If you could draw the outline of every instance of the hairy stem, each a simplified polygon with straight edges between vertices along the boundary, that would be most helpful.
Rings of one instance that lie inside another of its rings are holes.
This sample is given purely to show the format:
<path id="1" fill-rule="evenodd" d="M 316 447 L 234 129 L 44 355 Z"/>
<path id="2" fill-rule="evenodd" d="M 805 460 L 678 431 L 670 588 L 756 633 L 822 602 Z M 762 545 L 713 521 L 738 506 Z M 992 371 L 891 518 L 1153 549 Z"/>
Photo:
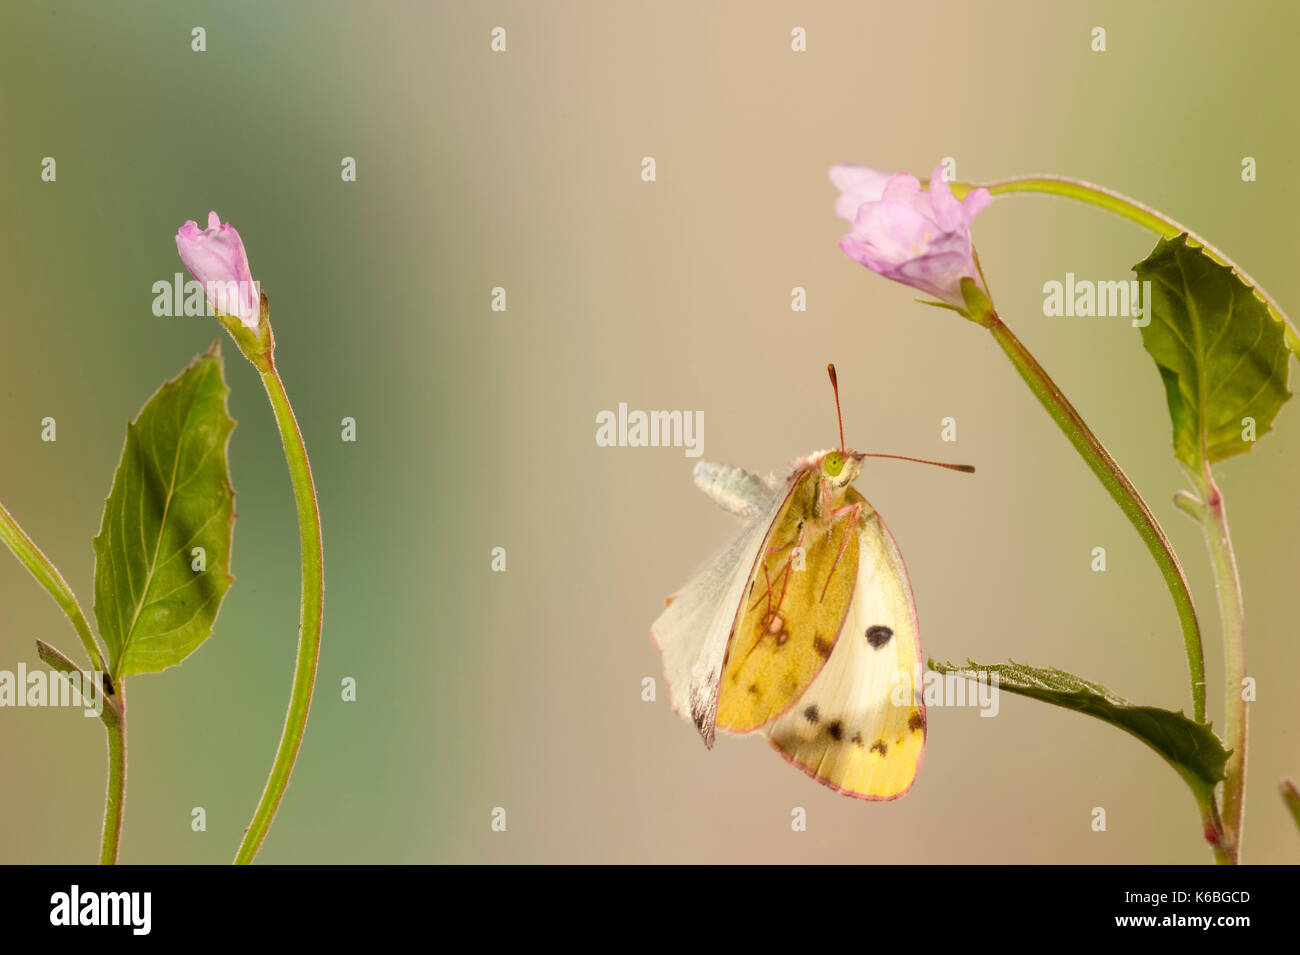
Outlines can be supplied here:
<path id="1" fill-rule="evenodd" d="M 1219 812 L 1215 795 L 1211 793 L 1209 801 L 1202 806 L 1203 833 L 1212 850 L 1217 864 L 1222 865 L 1231 864 L 1231 859 L 1227 847 L 1222 819 Z"/>
<path id="2" fill-rule="evenodd" d="M 118 860 L 124 818 L 127 775 L 127 744 L 125 679 L 120 679 L 114 688 L 119 711 L 110 718 L 108 706 L 104 710 L 104 720 L 107 739 L 108 763 L 108 776 L 101 839 L 100 865 L 115 865 Z"/>
<path id="3" fill-rule="evenodd" d="M 259 369 L 279 427 L 297 508 L 302 566 L 299 641 L 291 694 L 285 722 L 274 762 L 263 793 L 235 858 L 235 864 L 250 864 L 263 843 L 288 784 L 304 735 L 312 698 L 320 650 L 323 615 L 323 553 L 320 520 L 315 489 L 304 441 L 282 382 L 268 355 Z"/>
<path id="4" fill-rule="evenodd" d="M 1222 812 L 1225 856 L 1220 862 L 1239 863 L 1244 823 L 1244 806 L 1247 767 L 1248 707 L 1244 691 L 1246 672 L 1245 624 L 1243 596 L 1223 498 L 1207 466 L 1204 479 L 1202 529 L 1210 555 L 1215 577 L 1223 632 L 1224 658 L 1225 744 L 1231 751 L 1225 770 Z"/>
<path id="5" fill-rule="evenodd" d="M 1184 572 L 1165 532 L 1136 489 L 1097 437 L 1038 362 L 993 311 L 974 319 L 988 329 L 1037 398 L 1141 536 L 1157 565 L 1173 599 L 1182 629 L 1190 676 L 1194 718 L 1198 722 L 1206 722 L 1206 702 L 1204 660 L 1199 624 Z"/>
<path id="6" fill-rule="evenodd" d="M 59 650 L 41 640 L 36 640 L 38 656 L 52 668 L 69 676 L 90 677 L 89 692 L 93 695 L 106 731 L 109 765 L 104 817 L 101 835 L 100 863 L 108 865 L 115 864 L 118 857 L 124 813 L 126 784 L 126 738 L 124 680 L 118 683 L 112 697 L 106 693 L 107 678 L 103 671 L 90 674 L 82 674 L 76 664 Z M 83 681 L 80 686 L 83 699 L 87 691 L 87 684 Z"/>

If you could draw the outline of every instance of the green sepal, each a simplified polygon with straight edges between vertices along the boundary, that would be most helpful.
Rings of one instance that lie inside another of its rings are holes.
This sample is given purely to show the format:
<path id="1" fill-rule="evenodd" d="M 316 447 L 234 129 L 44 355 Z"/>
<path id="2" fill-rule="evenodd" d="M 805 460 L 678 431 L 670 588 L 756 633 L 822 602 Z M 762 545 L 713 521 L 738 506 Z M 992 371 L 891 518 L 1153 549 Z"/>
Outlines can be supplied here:
<path id="1" fill-rule="evenodd" d="M 217 318 L 227 330 L 245 357 L 262 373 L 269 372 L 273 366 L 274 338 L 269 319 L 269 302 L 265 293 L 260 293 L 260 300 L 258 328 L 250 329 L 237 318 L 218 311 Z"/>
<path id="2" fill-rule="evenodd" d="M 976 281 L 969 277 L 964 277 L 959 281 L 968 319 L 985 326 L 989 325 L 995 314 L 993 304 L 987 295 Z"/>

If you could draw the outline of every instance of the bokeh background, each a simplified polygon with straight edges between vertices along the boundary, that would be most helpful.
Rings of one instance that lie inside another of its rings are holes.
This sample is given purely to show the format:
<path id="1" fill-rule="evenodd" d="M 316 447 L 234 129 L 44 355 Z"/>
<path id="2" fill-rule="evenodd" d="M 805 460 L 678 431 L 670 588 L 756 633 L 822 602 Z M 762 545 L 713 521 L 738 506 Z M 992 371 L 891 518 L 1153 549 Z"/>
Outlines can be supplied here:
<path id="1" fill-rule="evenodd" d="M 223 332 L 210 319 L 153 317 L 151 284 L 180 270 L 171 236 L 213 208 L 239 228 L 272 306 L 280 366 L 312 454 L 324 524 L 327 596 L 318 692 L 300 761 L 261 861 L 1208 862 L 1193 801 L 1176 774 L 1137 741 L 1093 720 L 1006 695 L 995 720 L 968 709 L 932 709 L 927 759 L 913 792 L 895 804 L 860 804 L 812 784 L 755 740 L 725 739 L 710 753 L 670 710 L 648 628 L 668 594 L 735 529 L 694 487 L 681 449 L 597 448 L 595 413 L 618 407 L 702 410 L 706 457 L 765 472 L 837 439 L 825 362 L 838 364 L 850 445 L 975 463 L 975 477 L 881 461 L 857 485 L 885 516 L 908 561 L 928 656 L 1061 665 L 1142 703 L 1187 707 L 1185 665 L 1172 604 L 1141 542 L 984 332 L 855 266 L 839 252 L 827 166 L 842 159 L 923 174 L 948 155 L 965 181 L 1045 171 L 1087 178 L 1138 197 L 1211 237 L 1294 313 L 1300 306 L 1293 113 L 1300 11 L 1281 3 L 1237 3 L 1230 21 L 1216 3 L 978 4 L 743 3 L 87 2 L 6 3 L 0 11 L 0 395 L 0 497 L 91 608 L 94 535 L 128 422 L 156 387 Z M 299 555 L 290 488 L 270 411 L 253 370 L 227 341 L 237 502 L 233 585 L 211 639 L 181 667 L 130 681 L 130 773 L 123 862 L 228 862 L 263 786 L 284 716 L 296 640 Z M 1186 564 L 1206 631 L 1212 717 L 1221 722 L 1221 653 L 1214 591 L 1198 531 L 1169 504 L 1180 484 L 1159 377 L 1126 320 L 1043 318 L 1041 285 L 1052 278 L 1125 279 L 1155 238 L 1089 206 L 1003 199 L 979 217 L 975 236 L 999 307 L 1151 501 Z M 1281 776 L 1300 774 L 1293 589 L 1300 544 L 1300 412 L 1290 406 L 1252 453 L 1219 466 L 1244 578 L 1254 703 L 1245 859 L 1278 863 L 1300 860 L 1300 842 L 1275 791 Z M 97 850 L 105 769 L 102 727 L 73 710 L 0 710 L 0 859 L 7 862 L 91 862 Z M 35 639 L 80 651 L 61 613 L 15 560 L 0 554 L 0 669 L 36 664 Z M 1241 157 L 1257 157 L 1258 182 L 1241 182 Z M 1090 571 L 1092 547 L 1107 547 L 1108 572 Z M 939 440 L 943 417 L 957 418 L 958 442 Z M 790 831 L 794 806 L 808 809 L 808 832 Z M 44 416 L 57 418 L 57 443 L 39 440 Z M 792 287 L 807 288 L 808 311 L 791 312 Z M 640 699 L 645 676 L 661 681 L 656 703 Z M 1092 27 L 1106 27 L 1107 52 L 1090 51 Z M 358 181 L 341 182 L 342 157 L 356 157 Z M 491 572 L 492 547 L 507 548 L 507 572 Z M 340 441 L 342 417 L 358 421 L 358 441 Z M 793 27 L 807 29 L 807 53 L 790 51 Z M 641 181 L 642 156 L 656 158 L 658 181 Z M 506 27 L 508 52 L 490 52 L 495 26 Z M 44 156 L 56 157 L 57 182 L 40 181 Z M 207 53 L 191 52 L 193 27 L 206 28 Z M 357 702 L 339 699 L 344 677 L 358 680 Z M 205 807 L 207 832 L 190 831 L 193 807 Z M 1107 809 L 1108 831 L 1089 828 L 1095 806 Z M 495 286 L 507 289 L 507 312 L 489 308 Z M 507 809 L 507 832 L 489 828 L 496 806 Z"/>

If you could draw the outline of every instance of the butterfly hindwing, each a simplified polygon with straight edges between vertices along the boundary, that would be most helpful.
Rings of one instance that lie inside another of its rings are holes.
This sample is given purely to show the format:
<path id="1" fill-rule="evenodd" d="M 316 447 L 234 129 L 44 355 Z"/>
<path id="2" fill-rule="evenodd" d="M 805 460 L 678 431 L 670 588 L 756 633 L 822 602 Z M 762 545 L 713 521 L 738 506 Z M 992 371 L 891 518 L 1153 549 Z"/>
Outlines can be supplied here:
<path id="1" fill-rule="evenodd" d="M 743 615 L 728 649 L 718 700 L 717 727 L 735 733 L 749 733 L 762 727 L 789 709 L 809 687 L 830 658 L 848 612 L 857 578 L 859 539 L 847 514 L 835 521 L 818 511 L 820 486 L 816 471 L 803 469 L 784 507 L 776 516 L 749 581 Z"/>
<path id="2" fill-rule="evenodd" d="M 921 654 L 917 619 L 905 567 L 891 535 L 878 516 L 854 490 L 849 497 L 864 503 L 856 587 L 840 638 L 829 660 L 797 704 L 765 730 L 771 743 L 787 760 L 820 782 L 841 793 L 866 799 L 885 800 L 905 795 L 914 780 L 925 750 L 926 714 L 919 682 Z"/>

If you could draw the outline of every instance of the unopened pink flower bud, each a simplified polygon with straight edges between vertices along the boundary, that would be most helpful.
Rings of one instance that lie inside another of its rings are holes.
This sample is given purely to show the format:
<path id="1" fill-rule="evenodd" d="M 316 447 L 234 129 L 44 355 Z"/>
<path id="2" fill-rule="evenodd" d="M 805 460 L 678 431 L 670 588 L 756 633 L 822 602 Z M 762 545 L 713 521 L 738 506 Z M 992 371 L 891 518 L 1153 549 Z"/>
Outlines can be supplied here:
<path id="1" fill-rule="evenodd" d="M 178 252 L 187 269 L 202 286 L 209 301 L 218 312 L 236 318 L 250 330 L 257 330 L 260 312 L 260 288 L 252 278 L 245 248 L 236 229 L 228 223 L 222 224 L 214 211 L 209 214 L 207 230 L 200 230 L 194 220 L 186 221 L 175 237 Z"/>

